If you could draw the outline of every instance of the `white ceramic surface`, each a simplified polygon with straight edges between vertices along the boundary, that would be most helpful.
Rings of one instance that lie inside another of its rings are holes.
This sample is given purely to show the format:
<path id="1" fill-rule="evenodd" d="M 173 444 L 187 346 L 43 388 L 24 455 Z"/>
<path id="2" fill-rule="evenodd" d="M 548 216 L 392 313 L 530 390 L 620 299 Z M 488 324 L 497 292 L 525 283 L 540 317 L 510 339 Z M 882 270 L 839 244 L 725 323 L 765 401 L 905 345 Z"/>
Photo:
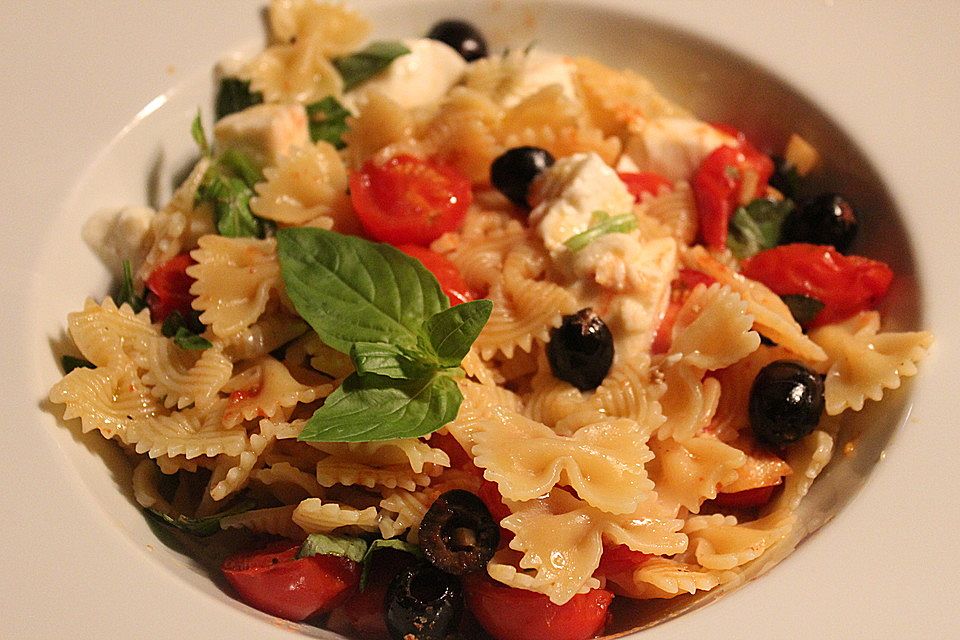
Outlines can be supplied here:
<path id="1" fill-rule="evenodd" d="M 125 493 L 125 480 L 113 449 L 60 425 L 43 401 L 58 373 L 56 362 L 65 314 L 108 288 L 109 278 L 78 238 L 82 219 L 99 206 L 145 201 L 151 173 L 162 188 L 191 152 L 186 126 L 197 104 L 209 105 L 210 68 L 222 52 L 257 44 L 261 36 L 257 0 L 197 4 L 186 0 L 141 2 L 18 3 L 0 2 L 1 58 L 7 99 L 0 122 L 4 230 L 0 237 L 3 348 L 2 410 L 0 553 L 0 637 L 11 638 L 297 637 L 290 627 L 232 602 L 185 560 L 159 543 Z M 954 2 L 666 2 L 548 2 L 549 9 L 527 10 L 521 1 L 357 1 L 386 37 L 421 32 L 435 16 L 477 15 L 495 41 L 526 43 L 532 28 L 550 49 L 589 53 L 622 65 L 631 33 L 667 39 L 635 44 L 644 54 L 677 41 L 673 27 L 724 47 L 786 82 L 810 101 L 786 110 L 800 130 L 822 111 L 843 130 L 881 179 L 901 224 L 877 219 L 872 241 L 884 257 L 908 269 L 896 300 L 916 300 L 911 284 L 919 283 L 921 304 L 892 310 L 893 315 L 933 330 L 938 340 L 907 395 L 909 416 L 885 447 L 866 483 L 836 517 L 770 573 L 710 605 L 640 634 L 642 638 L 877 638 L 954 637 L 959 599 L 951 580 L 960 568 L 960 515 L 953 489 L 960 464 L 954 406 L 960 357 L 954 315 L 960 283 L 954 193 L 960 186 L 955 115 L 959 97 L 960 12 Z M 671 91 L 695 97 L 693 108 L 708 113 L 717 106 L 696 97 L 721 75 L 705 66 L 658 78 Z M 871 173 L 857 155 L 837 150 L 845 175 L 872 197 Z M 740 116 L 766 113 L 764 86 L 744 86 Z M 618 12 L 641 16 L 655 25 L 639 30 Z M 877 414 L 879 423 L 901 423 L 899 402 L 896 415 Z M 710 46 L 693 38 L 689 44 L 709 54 Z"/>

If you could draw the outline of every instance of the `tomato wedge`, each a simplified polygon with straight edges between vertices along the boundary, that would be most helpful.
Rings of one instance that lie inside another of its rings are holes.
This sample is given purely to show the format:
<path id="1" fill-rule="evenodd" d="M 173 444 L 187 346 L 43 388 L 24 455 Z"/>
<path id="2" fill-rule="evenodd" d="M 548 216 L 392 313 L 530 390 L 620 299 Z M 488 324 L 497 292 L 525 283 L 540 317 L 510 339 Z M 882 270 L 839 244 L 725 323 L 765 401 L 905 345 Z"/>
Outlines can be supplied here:
<path id="1" fill-rule="evenodd" d="M 617 174 L 627 187 L 628 191 L 634 196 L 636 202 L 640 202 L 644 194 L 658 195 L 662 187 L 668 190 L 673 190 L 673 183 L 665 177 L 655 172 L 621 172 Z"/>
<path id="2" fill-rule="evenodd" d="M 468 287 L 456 265 L 442 255 L 419 245 L 406 244 L 396 247 L 411 257 L 417 258 L 437 279 L 442 289 L 449 299 L 452 306 L 473 300 L 476 298 Z"/>
<path id="3" fill-rule="evenodd" d="M 722 249 L 726 243 L 729 222 L 733 212 L 739 203 L 751 200 L 763 194 L 774 169 L 772 159 L 757 150 L 738 133 L 738 146 L 725 146 L 717 148 L 703 160 L 694 175 L 691 184 L 697 208 L 701 241 L 711 249 Z M 729 132 L 729 128 L 718 126 L 722 130 Z"/>
<path id="4" fill-rule="evenodd" d="M 596 573 L 602 575 L 613 575 L 630 571 L 643 565 L 649 559 L 654 556 L 629 549 L 626 545 L 621 544 L 616 546 L 604 548 L 600 563 Z"/>
<path id="5" fill-rule="evenodd" d="M 784 245 L 760 252 L 743 262 L 742 273 L 747 277 L 762 283 L 779 295 L 804 295 L 822 302 L 824 306 L 810 324 L 817 326 L 842 320 L 858 312 L 874 308 L 886 294 L 893 279 L 893 271 L 885 263 L 854 255 L 845 256 L 830 246 L 797 243 Z"/>
<path id="6" fill-rule="evenodd" d="M 595 636 L 603 629 L 607 619 L 609 607 L 614 595 L 605 589 L 594 589 L 587 593 L 577 595 L 563 605 L 553 604 L 546 595 L 505 586 L 486 577 L 476 576 L 465 579 L 464 583 L 467 606 L 484 629 L 497 640 L 586 640 Z"/>
<path id="7" fill-rule="evenodd" d="M 191 304 L 194 298 L 190 293 L 190 288 L 195 280 L 186 273 L 186 269 L 196 263 L 188 253 L 182 253 L 161 264 L 152 271 L 146 281 L 147 292 L 146 300 L 151 312 L 151 318 L 153 322 L 163 322 L 172 312 L 177 311 L 187 318 L 193 311 Z"/>
<path id="8" fill-rule="evenodd" d="M 244 603 L 265 612 L 291 621 L 300 621 L 331 609 L 352 592 L 359 583 L 360 571 L 357 563 L 339 556 L 321 555 L 297 559 L 296 555 L 301 545 L 287 542 L 272 545 L 259 551 L 231 556 L 221 565 L 221 571 Z"/>
<path id="9" fill-rule="evenodd" d="M 399 155 L 380 165 L 368 160 L 360 171 L 352 172 L 349 180 L 352 205 L 367 235 L 376 240 L 396 245 L 403 244 L 427 245 L 444 233 L 456 230 L 461 224 L 472 201 L 472 191 L 469 179 L 453 167 L 434 160 L 426 160 L 407 155 Z"/>

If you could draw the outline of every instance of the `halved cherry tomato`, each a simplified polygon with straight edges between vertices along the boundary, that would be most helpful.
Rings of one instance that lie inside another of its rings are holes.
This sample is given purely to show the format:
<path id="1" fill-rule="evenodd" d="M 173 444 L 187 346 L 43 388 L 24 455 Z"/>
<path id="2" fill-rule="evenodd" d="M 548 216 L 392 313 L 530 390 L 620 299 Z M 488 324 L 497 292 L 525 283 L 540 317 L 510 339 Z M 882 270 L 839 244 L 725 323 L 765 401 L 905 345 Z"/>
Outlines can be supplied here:
<path id="1" fill-rule="evenodd" d="M 396 245 L 407 244 L 427 245 L 444 233 L 456 230 L 460 226 L 472 200 L 471 184 L 469 179 L 453 167 L 434 160 L 424 160 L 408 155 L 399 155 L 380 165 L 369 160 L 360 171 L 352 172 L 349 181 L 353 207 L 367 235 L 376 240 Z"/>
<path id="2" fill-rule="evenodd" d="M 386 592 L 393 578 L 401 571 L 415 562 L 415 557 L 409 553 L 388 549 L 384 549 L 377 552 L 373 558 L 365 589 L 356 593 L 338 607 L 336 614 L 354 633 L 367 637 L 386 638 L 389 634 L 384 617 Z"/>
<path id="3" fill-rule="evenodd" d="M 464 585 L 467 606 L 484 629 L 497 640 L 585 640 L 595 636 L 604 628 L 613 594 L 603 589 L 595 589 L 583 594 L 579 594 L 563 605 L 553 604 L 546 595 L 505 586 L 485 576 L 473 576 L 466 579 Z"/>
<path id="4" fill-rule="evenodd" d="M 245 603 L 267 613 L 293 621 L 300 621 L 333 608 L 354 590 L 359 581 L 360 571 L 357 563 L 339 556 L 319 555 L 299 559 L 295 558 L 300 546 L 294 543 L 277 543 L 259 551 L 231 556 L 221 565 L 221 571 Z"/>
<path id="5" fill-rule="evenodd" d="M 651 555 L 629 549 L 626 545 L 621 544 L 613 547 L 605 547 L 596 573 L 602 575 L 612 575 L 632 570 L 641 566 L 653 556 Z"/>
<path id="6" fill-rule="evenodd" d="M 817 326 L 842 320 L 858 312 L 874 308 L 885 295 L 893 279 L 893 271 L 885 263 L 854 255 L 844 256 L 830 246 L 795 243 L 777 247 L 760 252 L 743 262 L 742 273 L 747 277 L 762 283 L 779 295 L 806 295 L 825 304 L 810 325 Z"/>
<path id="7" fill-rule="evenodd" d="M 771 485 L 730 493 L 718 493 L 716 497 L 713 501 L 717 506 L 731 508 L 752 508 L 762 506 L 768 503 L 778 485 Z"/>
<path id="8" fill-rule="evenodd" d="M 195 263 L 188 253 L 182 253 L 161 264 L 152 271 L 146 281 L 147 292 L 146 300 L 151 312 L 151 318 L 153 322 L 163 322 L 170 313 L 177 311 L 187 318 L 193 311 L 191 304 L 194 298 L 190 293 L 190 288 L 195 279 L 186 274 L 186 269 Z"/>
<path id="9" fill-rule="evenodd" d="M 429 444 L 433 447 L 438 448 L 447 454 L 450 460 L 450 464 L 451 468 L 458 469 L 469 464 L 473 469 L 472 460 L 469 455 L 452 435 L 448 433 L 435 433 L 430 436 Z"/>
<path id="10" fill-rule="evenodd" d="M 497 484 L 482 477 L 482 469 L 481 471 L 481 483 L 477 493 L 478 496 L 487 508 L 495 521 L 499 523 L 504 519 L 511 515 L 511 511 L 504 503 Z M 515 536 L 514 532 L 500 526 L 500 539 L 499 548 L 506 548 Z"/>
<path id="11" fill-rule="evenodd" d="M 720 249 L 725 246 L 730 218 L 736 206 L 741 202 L 751 200 L 763 194 L 774 169 L 772 159 L 757 150 L 736 131 L 739 142 L 737 146 L 725 146 L 717 148 L 703 160 L 694 175 L 691 183 L 697 208 L 701 241 L 711 249 Z M 754 174 L 753 179 L 746 181 L 748 172 Z M 750 193 L 743 193 L 744 188 L 753 187 Z M 716 127 L 729 133 L 726 127 Z"/>
<path id="12" fill-rule="evenodd" d="M 665 188 L 668 190 L 673 190 L 673 183 L 665 177 L 655 172 L 642 172 L 638 173 L 628 172 L 621 172 L 617 174 L 625 184 L 628 190 L 634 197 L 636 202 L 640 202 L 643 195 L 648 193 L 655 196 L 659 194 L 661 188 Z"/>
<path id="13" fill-rule="evenodd" d="M 452 306 L 476 299 L 468 287 L 456 265 L 442 255 L 424 247 L 410 244 L 404 244 L 397 247 L 401 251 L 419 260 L 437 279 L 442 289 L 449 299 Z"/>

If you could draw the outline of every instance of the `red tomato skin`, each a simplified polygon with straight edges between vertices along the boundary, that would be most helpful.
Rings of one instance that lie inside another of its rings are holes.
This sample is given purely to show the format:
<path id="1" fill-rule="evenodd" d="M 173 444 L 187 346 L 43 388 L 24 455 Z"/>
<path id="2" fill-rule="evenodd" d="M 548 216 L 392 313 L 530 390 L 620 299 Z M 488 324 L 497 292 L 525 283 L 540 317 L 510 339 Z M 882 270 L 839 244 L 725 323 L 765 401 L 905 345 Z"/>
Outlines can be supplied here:
<path id="1" fill-rule="evenodd" d="M 472 201 L 472 191 L 469 179 L 452 166 L 433 160 L 422 160 L 409 155 L 398 155 L 380 166 L 369 160 L 359 171 L 352 172 L 349 179 L 351 203 L 365 232 L 371 239 L 396 245 L 411 244 L 425 246 L 445 233 L 458 229 Z"/>
<path id="2" fill-rule="evenodd" d="M 354 591 L 359 582 L 360 570 L 357 563 L 339 556 L 319 555 L 299 559 L 295 558 L 300 545 L 288 543 L 280 543 L 252 553 L 237 554 L 224 561 L 220 569 L 244 603 L 267 613 L 292 621 L 300 621 L 333 608 Z"/>
<path id="3" fill-rule="evenodd" d="M 629 549 L 626 545 L 621 544 L 613 547 L 605 547 L 596 574 L 605 575 L 613 575 L 633 570 L 641 566 L 653 556 L 651 555 Z"/>
<path id="4" fill-rule="evenodd" d="M 364 591 L 356 592 L 340 605 L 338 613 L 342 613 L 342 618 L 346 620 L 352 631 L 365 637 L 387 638 L 389 634 L 384 617 L 386 593 L 390 583 L 400 571 L 415 563 L 414 555 L 403 552 L 386 549 L 377 552 L 372 561 L 373 562 Z"/>
<path id="5" fill-rule="evenodd" d="M 761 196 L 774 169 L 772 160 L 757 150 L 740 136 L 740 143 L 737 147 L 727 146 L 719 147 L 706 157 L 695 172 L 691 182 L 698 213 L 700 239 L 710 249 L 721 249 L 725 247 L 730 218 L 740 199 L 744 172 L 749 169 L 757 174 L 757 187 L 750 199 Z"/>
<path id="6" fill-rule="evenodd" d="M 497 640 L 586 640 L 594 637 L 601 632 L 607 620 L 609 607 L 614 597 L 612 593 L 603 589 L 594 589 L 587 593 L 577 595 L 564 605 L 553 604 L 547 596 L 534 592 L 511 588 L 484 577 L 475 576 L 465 579 L 464 587 L 467 606 L 484 629 Z"/>
<path id="7" fill-rule="evenodd" d="M 767 504 L 772 497 L 774 492 L 778 485 L 771 485 L 730 493 L 718 493 L 713 503 L 718 506 L 728 508 L 753 508 L 762 506 Z"/>
<path id="8" fill-rule="evenodd" d="M 686 299 L 688 292 L 700 284 L 709 286 L 716 281 L 712 277 L 690 269 L 680 269 L 678 277 L 672 284 L 672 293 L 670 302 L 658 327 L 651 348 L 652 353 L 657 354 L 667 353 L 672 343 L 672 331 L 679 311 Z"/>
<path id="9" fill-rule="evenodd" d="M 408 255 L 417 259 L 436 277 L 442 289 L 449 299 L 452 306 L 476 299 L 464 280 L 457 266 L 444 256 L 422 246 L 410 244 L 404 244 L 396 247 Z"/>
<path id="10" fill-rule="evenodd" d="M 845 256 L 830 246 L 795 243 L 769 249 L 756 254 L 742 263 L 742 274 L 765 285 L 778 295 L 806 295 L 825 304 L 809 326 L 819 326 L 843 320 L 861 311 L 874 308 L 886 294 L 893 279 L 893 271 L 885 263 L 854 255 Z"/>
<path id="11" fill-rule="evenodd" d="M 177 311 L 186 316 L 193 311 L 191 304 L 194 298 L 190 293 L 190 288 L 195 280 L 186 273 L 186 269 L 196 263 L 188 253 L 182 253 L 156 267 L 146 279 L 147 295 L 147 302 L 151 312 L 151 321 L 156 322 L 163 322 L 172 312 Z"/>
<path id="12" fill-rule="evenodd" d="M 636 202 L 640 202 L 644 194 L 658 195 L 662 187 L 671 192 L 674 187 L 673 182 L 658 173 L 652 172 L 621 172 L 617 174 L 627 187 L 628 191 L 634 196 Z"/>

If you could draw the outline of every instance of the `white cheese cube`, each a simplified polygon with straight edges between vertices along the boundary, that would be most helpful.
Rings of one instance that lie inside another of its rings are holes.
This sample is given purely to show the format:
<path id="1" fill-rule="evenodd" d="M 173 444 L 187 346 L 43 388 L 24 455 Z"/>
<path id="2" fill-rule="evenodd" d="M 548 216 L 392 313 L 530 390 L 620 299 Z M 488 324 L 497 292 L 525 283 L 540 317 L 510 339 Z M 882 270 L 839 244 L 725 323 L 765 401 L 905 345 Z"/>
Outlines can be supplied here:
<path id="1" fill-rule="evenodd" d="M 128 206 L 117 209 L 103 209 L 96 212 L 85 222 L 81 234 L 83 240 L 108 268 L 112 273 L 121 274 L 123 261 L 130 260 L 134 273 L 144 259 L 148 249 L 146 240 L 155 211 L 151 208 L 140 206 Z"/>
<path id="2" fill-rule="evenodd" d="M 706 123 L 695 119 L 676 117 L 663 117 L 647 121 L 640 119 L 633 121 L 629 128 L 632 134 L 628 140 L 624 153 L 640 171 L 650 171 L 658 173 L 673 181 L 689 180 L 704 158 L 723 145 L 736 145 L 736 139 Z"/>
<path id="3" fill-rule="evenodd" d="M 290 152 L 293 148 L 310 144 L 307 115 L 303 106 L 298 104 L 260 104 L 226 116 L 216 123 L 214 131 L 215 140 L 219 151 L 232 148 L 249 155 L 252 160 L 261 166 L 276 164 L 277 160 Z"/>

